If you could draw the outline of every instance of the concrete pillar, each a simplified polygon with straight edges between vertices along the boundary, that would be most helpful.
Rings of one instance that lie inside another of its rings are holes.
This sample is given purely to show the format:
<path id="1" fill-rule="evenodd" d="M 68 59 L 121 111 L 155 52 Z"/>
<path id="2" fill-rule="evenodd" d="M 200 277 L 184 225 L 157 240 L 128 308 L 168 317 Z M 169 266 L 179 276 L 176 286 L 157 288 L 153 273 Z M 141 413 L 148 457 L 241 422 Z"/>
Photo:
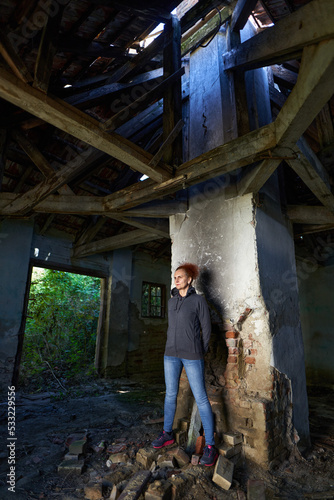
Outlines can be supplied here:
<path id="1" fill-rule="evenodd" d="M 225 383 L 225 397 L 227 424 L 231 430 L 243 432 L 245 456 L 264 465 L 281 461 L 300 437 L 306 444 L 309 440 L 308 415 L 303 347 L 298 308 L 298 289 L 295 270 L 295 259 L 292 228 L 281 212 L 277 182 L 272 177 L 262 191 L 263 199 L 260 206 L 257 198 L 250 194 L 237 198 L 227 199 L 226 192 L 231 191 L 239 175 L 235 172 L 223 178 L 211 180 L 189 189 L 189 208 L 186 215 L 180 214 L 171 217 L 170 226 L 172 245 L 172 270 L 185 261 L 195 262 L 203 270 L 195 285 L 199 292 L 205 295 L 216 323 L 224 325 L 217 334 L 226 337 L 227 357 L 222 349 L 209 353 L 211 368 L 211 379 L 217 373 L 214 383 Z M 221 76 L 219 44 L 213 40 L 207 48 L 198 49 L 190 57 L 190 121 L 189 150 L 191 158 L 224 143 L 224 110 L 221 104 L 221 92 L 225 103 L 228 99 L 224 92 L 225 81 Z M 246 82 L 251 127 L 255 128 L 271 121 L 267 80 L 263 70 L 255 70 L 249 74 Z M 224 371 L 224 382 L 221 375 L 221 366 Z"/>
<path id="2" fill-rule="evenodd" d="M 0 374 L 1 386 L 5 388 L 12 383 L 13 372 L 17 353 L 19 339 L 19 335 L 23 335 L 24 322 L 23 324 L 24 301 L 26 290 L 28 276 L 32 237 L 33 233 L 33 224 L 29 221 L 4 220 L 0 226 L 0 340 Z"/>

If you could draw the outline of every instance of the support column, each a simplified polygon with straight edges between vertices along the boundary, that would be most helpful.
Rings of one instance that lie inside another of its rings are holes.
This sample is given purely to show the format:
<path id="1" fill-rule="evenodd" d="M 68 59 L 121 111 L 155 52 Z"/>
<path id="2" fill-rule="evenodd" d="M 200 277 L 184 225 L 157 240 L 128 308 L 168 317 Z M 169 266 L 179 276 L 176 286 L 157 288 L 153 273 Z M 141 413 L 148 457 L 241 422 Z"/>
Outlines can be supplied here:
<path id="1" fill-rule="evenodd" d="M 207 368 L 206 377 L 207 383 L 223 386 L 228 429 L 242 433 L 245 456 L 263 465 L 272 465 L 284 460 L 299 436 L 306 444 L 309 440 L 308 413 L 303 346 L 299 316 L 298 294 L 292 226 L 282 213 L 279 200 L 278 184 L 272 179 L 264 186 L 261 206 L 254 194 L 228 199 L 224 196 L 227 187 L 233 187 L 235 176 L 230 174 L 223 179 L 213 179 L 189 189 L 189 209 L 186 215 L 180 214 L 171 217 L 170 226 L 172 243 L 172 270 L 185 260 L 200 265 L 201 274 L 195 285 L 198 291 L 204 295 L 209 305 L 215 325 L 220 325 L 214 336 L 206 361 Z M 229 99 L 225 92 L 231 87 L 221 74 L 222 68 L 218 60 L 221 55 L 217 36 L 207 47 L 198 49 L 190 56 L 190 128 L 189 143 L 190 159 L 225 142 L 224 112 Z M 271 121 L 269 99 L 264 69 L 251 71 L 246 80 L 248 107 L 251 127 L 255 128 Z M 226 341 L 227 352 L 220 347 Z M 227 122 L 235 123 L 229 116 Z"/>
<path id="2" fill-rule="evenodd" d="M 33 235 L 33 225 L 31 222 L 13 221 L 5 220 L 0 225 L 0 313 L 0 376 L 1 386 L 4 388 L 12 384 L 15 362 L 17 354 L 20 336 L 23 336 L 24 331 L 25 319 L 23 316 L 24 310 L 24 302 L 28 277 L 32 237 Z"/>

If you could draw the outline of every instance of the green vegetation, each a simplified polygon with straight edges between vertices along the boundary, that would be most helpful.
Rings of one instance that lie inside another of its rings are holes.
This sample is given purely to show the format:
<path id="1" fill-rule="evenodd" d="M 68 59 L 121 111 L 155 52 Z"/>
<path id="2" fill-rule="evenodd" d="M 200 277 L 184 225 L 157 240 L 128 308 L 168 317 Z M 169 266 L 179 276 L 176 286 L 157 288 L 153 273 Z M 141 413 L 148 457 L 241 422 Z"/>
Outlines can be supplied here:
<path id="1" fill-rule="evenodd" d="M 35 390 L 41 388 L 46 389 L 55 385 L 62 386 L 72 382 L 84 373 L 88 375 L 93 374 L 97 324 L 99 315 L 100 301 L 100 279 L 86 276 L 45 269 L 34 268 L 32 277 L 22 357 L 20 368 L 20 385 L 29 386 Z"/>

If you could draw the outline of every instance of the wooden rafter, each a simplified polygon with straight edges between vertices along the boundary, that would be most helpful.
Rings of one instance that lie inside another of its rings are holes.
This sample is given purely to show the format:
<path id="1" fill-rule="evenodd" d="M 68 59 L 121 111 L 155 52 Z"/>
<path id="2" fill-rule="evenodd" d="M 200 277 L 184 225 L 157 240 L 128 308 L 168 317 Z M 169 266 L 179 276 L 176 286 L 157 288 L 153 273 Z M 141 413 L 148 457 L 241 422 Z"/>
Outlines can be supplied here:
<path id="1" fill-rule="evenodd" d="M 223 55 L 224 69 L 234 69 L 238 67 L 246 70 L 258 67 L 268 66 L 300 57 L 305 46 L 316 44 L 324 40 L 333 38 L 334 34 L 334 3 L 330 0 L 313 0 L 313 1 L 279 21 L 276 25 L 261 32 L 257 35 L 244 42 L 229 52 Z"/>
<path id="2" fill-rule="evenodd" d="M 171 176 L 168 172 L 158 167 L 154 169 L 148 166 L 152 156 L 148 153 L 124 138 L 115 134 L 109 134 L 101 129 L 99 122 L 78 110 L 60 101 L 44 95 L 39 91 L 28 86 L 15 77 L 7 72 L 2 71 L 0 75 L 0 96 L 36 116 L 96 148 L 125 163 L 135 170 L 147 175 L 158 182 Z"/>
<path id="3" fill-rule="evenodd" d="M 15 75 L 21 80 L 26 83 L 32 82 L 33 79 L 29 72 L 25 64 L 16 52 L 13 47 L 9 39 L 5 33 L 0 29 L 0 53 L 12 70 Z"/>
<path id="4" fill-rule="evenodd" d="M 152 232 L 148 232 L 145 230 L 139 229 L 131 231 L 107 238 L 101 240 L 76 247 L 74 253 L 73 252 L 74 257 L 84 257 L 90 255 L 114 250 L 154 240 L 161 238 L 162 237 Z"/>
<path id="5" fill-rule="evenodd" d="M 233 11 L 231 22 L 231 29 L 235 31 L 239 31 L 239 30 L 243 29 L 248 19 L 255 7 L 257 0 L 238 0 L 238 1 Z"/>

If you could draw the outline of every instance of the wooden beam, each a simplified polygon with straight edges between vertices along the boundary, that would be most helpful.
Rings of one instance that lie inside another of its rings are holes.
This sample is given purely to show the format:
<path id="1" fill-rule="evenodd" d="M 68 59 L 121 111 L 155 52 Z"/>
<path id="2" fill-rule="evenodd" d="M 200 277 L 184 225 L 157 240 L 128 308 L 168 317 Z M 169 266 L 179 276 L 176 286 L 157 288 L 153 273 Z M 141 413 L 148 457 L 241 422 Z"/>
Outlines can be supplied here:
<path id="1" fill-rule="evenodd" d="M 285 68 L 281 65 L 272 65 L 271 67 L 273 74 L 275 83 L 287 89 L 292 90 L 297 81 L 298 74 L 297 73 L 292 71 Z"/>
<path id="2" fill-rule="evenodd" d="M 155 166 L 157 165 L 169 146 L 172 144 L 181 131 L 184 125 L 184 121 L 182 119 L 177 122 L 174 128 L 166 139 L 161 146 L 150 162 L 150 166 L 154 167 Z"/>
<path id="3" fill-rule="evenodd" d="M 149 176 L 157 182 L 159 182 L 171 176 L 166 171 L 159 167 L 154 169 L 148 166 L 149 162 L 153 156 L 143 150 L 129 141 L 116 134 L 109 134 L 101 129 L 99 122 L 78 110 L 58 100 L 42 94 L 41 92 L 23 83 L 14 76 L 6 72 L 2 71 L 0 74 L 0 96 L 12 103 L 62 130 L 119 160 L 130 166 L 131 168 Z"/>
<path id="4" fill-rule="evenodd" d="M 132 185 L 105 197 L 75 196 L 48 196 L 41 204 L 41 199 L 35 206 L 35 211 L 42 211 L 60 213 L 107 214 L 120 210 L 126 210 L 156 199 L 179 190 L 186 186 L 193 185 L 207 179 L 212 178 L 245 166 L 260 160 L 266 151 L 273 151 L 276 145 L 274 124 L 270 124 L 231 141 L 199 156 L 185 163 L 179 167 L 177 176 L 169 181 L 158 184 L 149 179 Z M 9 203 L 14 198 L 5 193 L 0 194 L 0 204 L 1 214 L 9 215 L 15 213 Z"/>
<path id="5" fill-rule="evenodd" d="M 223 55 L 224 64 L 225 70 L 234 69 L 238 67 L 246 70 L 254 68 L 268 66 L 274 64 L 278 64 L 282 62 L 300 57 L 305 46 L 312 45 L 324 40 L 333 38 L 334 34 L 334 2 L 331 0 L 313 0 L 295 12 L 277 22 L 275 26 L 266 29 L 250 39 L 241 44 L 230 52 Z"/>
<path id="6" fill-rule="evenodd" d="M 124 77 L 130 73 L 134 68 L 142 66 L 149 62 L 152 58 L 156 56 L 163 48 L 164 42 L 164 33 L 162 33 L 149 45 L 142 52 L 135 56 L 132 60 L 127 62 L 113 73 L 106 83 L 108 84 L 121 81 Z"/>
<path id="7" fill-rule="evenodd" d="M 42 201 L 54 192 L 58 190 L 71 179 L 71 177 L 78 174 L 78 172 L 85 168 L 86 164 L 86 161 L 90 162 L 101 153 L 94 151 L 92 152 L 90 148 L 87 151 L 76 157 L 60 170 L 54 173 L 45 180 L 24 194 L 19 194 L 5 207 L 4 212 L 5 215 L 24 215 L 30 212 L 38 203 Z M 67 194 L 64 198 L 73 197 Z M 78 198 L 75 195 L 74 198 Z"/>
<path id="8" fill-rule="evenodd" d="M 162 238 L 161 237 L 153 233 L 140 229 L 131 231 L 107 238 L 94 242 L 79 246 L 74 248 L 73 255 L 76 258 L 104 252 L 109 252 L 117 249 L 124 248 L 135 245 Z"/>
<path id="9" fill-rule="evenodd" d="M 230 3 L 219 0 L 199 0 L 196 4 L 183 15 L 180 20 L 181 28 L 181 32 L 185 33 L 199 21 L 209 14 L 212 10 L 222 5 L 223 4 L 227 5 Z"/>
<path id="10" fill-rule="evenodd" d="M 10 41 L 5 33 L 0 29 L 0 53 L 12 70 L 15 75 L 25 83 L 27 83 L 34 81 L 28 69 L 23 61 L 13 48 Z"/>
<path id="11" fill-rule="evenodd" d="M 174 82 L 180 81 L 181 77 L 184 73 L 184 68 L 181 68 L 162 81 L 160 83 L 127 106 L 124 107 L 117 113 L 101 125 L 104 130 L 113 131 L 158 99 L 161 98 L 165 90 L 169 88 Z"/>
<path id="12" fill-rule="evenodd" d="M 35 144 L 34 144 L 18 130 L 12 130 L 11 134 L 14 139 L 42 173 L 46 178 L 54 174 L 55 170 L 49 163 L 43 155 L 36 146 Z M 64 195 L 74 194 L 70 187 L 66 185 L 62 185 L 58 190 L 60 194 L 66 194 Z"/>
<path id="13" fill-rule="evenodd" d="M 249 193 L 257 193 L 271 176 L 282 161 L 279 159 L 266 159 L 261 162 L 260 165 L 256 166 L 248 172 L 246 172 L 237 186 L 238 197 Z"/>
<path id="14" fill-rule="evenodd" d="M 207 39 L 215 33 L 220 24 L 223 24 L 231 15 L 232 10 L 228 7 L 224 7 L 221 11 L 213 16 L 207 16 L 210 18 L 205 22 L 190 36 L 187 35 L 181 39 L 181 57 L 184 57 L 186 54 L 195 50 Z"/>
<path id="15" fill-rule="evenodd" d="M 96 222 L 96 217 L 94 217 L 95 220 L 91 217 L 88 225 L 81 233 L 75 243 L 76 247 L 81 245 L 86 244 L 92 241 L 101 229 L 108 219 L 106 218 L 108 217 L 99 217 L 97 221 Z"/>
<path id="16" fill-rule="evenodd" d="M 152 222 L 145 220 L 144 222 L 140 219 L 126 216 L 113 214 L 109 216 L 109 217 L 139 229 L 142 229 L 149 233 L 153 233 L 161 238 L 170 238 L 169 229 L 169 224 L 167 220 L 161 220 L 163 221 L 155 220 Z"/>
<path id="17" fill-rule="evenodd" d="M 181 38 L 181 32 L 180 23 L 176 16 L 172 16 L 172 20 L 165 24 L 165 45 L 163 53 L 163 66 L 164 74 L 166 77 L 170 74 L 177 73 L 181 70 L 181 52 L 180 48 Z M 163 97 L 163 141 L 165 142 L 174 129 L 176 125 L 182 118 L 182 106 L 181 83 L 181 78 L 170 86 L 166 88 Z M 177 166 L 181 164 L 183 159 L 182 154 L 182 133 L 176 137 L 176 140 L 168 145 L 163 152 L 163 158 L 166 163 Z"/>
<path id="18" fill-rule="evenodd" d="M 257 0 L 238 0 L 234 8 L 231 21 L 231 29 L 234 31 L 239 31 L 243 29 L 248 19 L 255 7 Z"/>
<path id="19" fill-rule="evenodd" d="M 52 70 L 53 60 L 57 50 L 57 43 L 59 30 L 65 5 L 60 5 L 54 15 L 54 13 L 48 16 L 48 20 L 44 26 L 37 55 L 35 66 L 34 82 L 33 86 L 46 93 L 47 93 Z"/>
<path id="20" fill-rule="evenodd" d="M 320 147 L 321 150 L 330 146 L 334 144 L 334 130 L 332 117 L 329 105 L 327 102 L 324 107 L 316 117 L 316 122 L 319 139 Z"/>
<path id="21" fill-rule="evenodd" d="M 293 205 L 289 205 L 287 208 L 287 214 L 293 223 L 304 224 L 323 225 L 330 224 L 334 225 L 334 213 L 323 206 L 315 206 Z"/>
<path id="22" fill-rule="evenodd" d="M 163 73 L 162 67 L 158 69 L 146 72 L 132 79 L 131 82 L 125 83 L 114 83 L 82 92 L 64 98 L 64 101 L 80 109 L 87 109 L 98 104 L 102 100 L 106 98 L 111 99 L 113 94 L 117 94 L 122 91 L 138 86 L 142 86 L 144 90 L 151 88 L 152 82 L 156 80 L 159 81 L 162 79 Z M 106 80 L 109 77 L 105 77 Z"/>
<path id="23" fill-rule="evenodd" d="M 275 121 L 277 144 L 290 146 L 295 144 L 312 122 L 333 94 L 334 84 L 334 40 L 324 41 L 316 45 L 305 47 L 297 82 L 277 117 Z"/>
<path id="24" fill-rule="evenodd" d="M 308 145 L 305 139 L 301 139 L 298 143 L 299 151 L 297 150 L 298 154 L 298 158 L 291 160 L 287 160 L 289 165 L 297 174 L 326 208 L 333 212 L 334 212 L 334 195 L 333 195 L 327 173 L 313 151 Z"/>

